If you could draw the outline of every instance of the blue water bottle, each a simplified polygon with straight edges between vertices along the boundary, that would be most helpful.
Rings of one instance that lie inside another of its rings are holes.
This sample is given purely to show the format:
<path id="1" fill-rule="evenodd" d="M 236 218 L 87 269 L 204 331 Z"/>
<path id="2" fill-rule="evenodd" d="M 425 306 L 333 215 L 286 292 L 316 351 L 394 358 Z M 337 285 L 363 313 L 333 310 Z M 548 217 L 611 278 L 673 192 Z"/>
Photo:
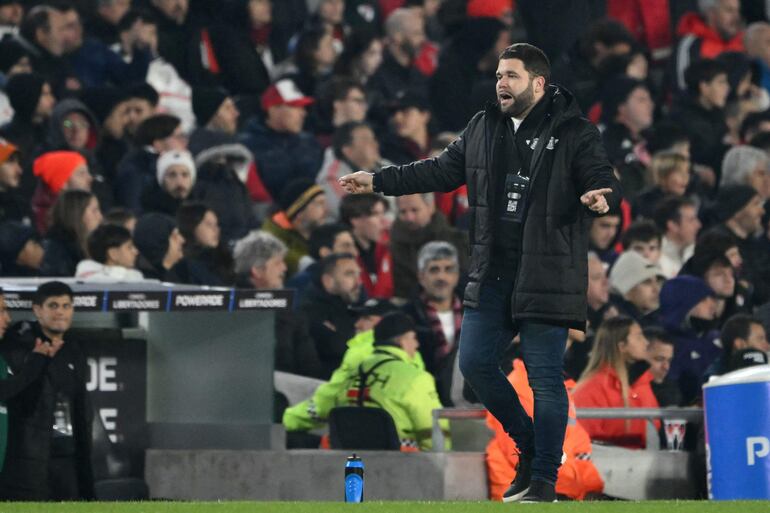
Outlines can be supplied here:
<path id="1" fill-rule="evenodd" d="M 345 502 L 349 502 L 356 503 L 363 502 L 364 474 L 364 466 L 362 460 L 354 454 L 347 458 L 345 469 Z"/>

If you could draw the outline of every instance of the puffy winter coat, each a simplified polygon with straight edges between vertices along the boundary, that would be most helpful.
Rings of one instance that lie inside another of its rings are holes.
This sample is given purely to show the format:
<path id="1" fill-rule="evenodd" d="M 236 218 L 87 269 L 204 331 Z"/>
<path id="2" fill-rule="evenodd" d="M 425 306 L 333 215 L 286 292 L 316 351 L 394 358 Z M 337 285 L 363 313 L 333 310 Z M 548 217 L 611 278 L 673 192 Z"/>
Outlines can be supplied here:
<path id="1" fill-rule="evenodd" d="M 532 159 L 528 207 L 522 231 L 522 247 L 511 305 L 512 316 L 520 320 L 527 319 L 585 329 L 586 314 L 588 230 L 593 212 L 581 205 L 580 196 L 588 191 L 610 187 L 614 190 L 607 198 L 611 209 L 617 208 L 621 198 L 620 185 L 614 176 L 597 128 L 582 116 L 574 97 L 564 89 L 552 84 L 542 100 L 549 103 L 541 134 L 536 142 Z M 374 177 L 375 189 L 391 196 L 434 191 L 449 192 L 467 183 L 470 209 L 470 249 L 469 282 L 465 291 L 464 301 L 467 306 L 478 307 L 480 289 L 489 269 L 496 226 L 496 203 L 503 173 L 498 168 L 498 157 L 505 137 L 506 121 L 496 105 L 475 115 L 461 135 L 437 157 L 397 167 L 387 167 Z"/>

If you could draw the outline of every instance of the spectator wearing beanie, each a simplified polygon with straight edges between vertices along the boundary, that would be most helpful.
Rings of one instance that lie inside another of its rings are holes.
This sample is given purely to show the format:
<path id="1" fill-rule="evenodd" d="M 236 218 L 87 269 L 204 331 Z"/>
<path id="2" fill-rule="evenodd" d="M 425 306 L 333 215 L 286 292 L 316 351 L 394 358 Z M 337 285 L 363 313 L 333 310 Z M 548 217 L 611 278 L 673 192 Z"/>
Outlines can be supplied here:
<path id="1" fill-rule="evenodd" d="M 760 305 L 770 300 L 770 271 L 761 267 L 762 258 L 760 245 L 755 238 L 755 234 L 761 230 L 762 224 L 762 218 L 765 213 L 762 198 L 754 188 L 748 185 L 727 185 L 720 188 L 715 201 L 707 210 L 706 215 L 710 221 L 718 221 L 718 225 L 711 230 L 736 237 L 738 244 L 738 248 L 743 259 L 742 273 L 755 287 L 753 297 L 754 304 Z"/>
<path id="2" fill-rule="evenodd" d="M 173 150 L 178 151 L 187 149 L 187 142 L 179 118 L 168 114 L 156 114 L 145 119 L 138 127 L 134 136 L 135 148 L 127 153 L 118 165 L 117 174 L 113 185 L 116 201 L 121 205 L 137 213 L 141 213 L 141 196 L 146 187 L 156 181 L 158 156 L 164 152 Z"/>
<path id="3" fill-rule="evenodd" d="M 196 119 L 196 125 L 198 130 L 203 129 L 222 132 L 231 135 L 235 135 L 237 133 L 239 112 L 233 100 L 224 89 L 216 88 L 195 87 L 193 91 L 192 99 L 193 109 Z"/>
<path id="4" fill-rule="evenodd" d="M 660 298 L 660 284 L 665 278 L 659 265 L 648 261 L 637 252 L 632 250 L 628 250 L 619 256 L 611 270 L 609 280 L 611 289 L 610 302 L 623 314 L 631 318 L 643 327 L 656 324 Z"/>
<path id="5" fill-rule="evenodd" d="M 96 118 L 87 106 L 77 99 L 68 98 L 57 103 L 52 113 L 47 138 L 42 147 L 42 151 L 53 151 L 64 150 L 77 151 L 85 157 L 91 174 L 95 179 L 92 185 L 93 191 L 99 199 L 101 206 L 106 210 L 112 207 L 113 201 L 111 186 L 101 175 L 101 169 L 96 158 L 96 149 L 100 142 L 100 128 Z"/>
<path id="6" fill-rule="evenodd" d="M 602 108 L 602 120 L 605 126 L 602 137 L 610 162 L 618 168 L 624 192 L 628 198 L 632 198 L 651 182 L 647 169 L 638 159 L 638 145 L 643 142 L 642 131 L 652 126 L 654 104 L 647 86 L 642 81 L 624 76 L 617 76 L 607 82 L 604 89 Z"/>
<path id="7" fill-rule="evenodd" d="M 146 186 L 142 196 L 142 211 L 147 212 L 154 212 L 174 216 L 183 202 L 189 198 L 196 182 L 197 172 L 191 153 L 185 150 L 164 152 L 159 158 L 156 165 L 156 181 Z"/>
<path id="8" fill-rule="evenodd" d="M 287 276 L 291 278 L 299 269 L 300 260 L 309 253 L 308 242 L 312 230 L 322 224 L 327 216 L 327 210 L 325 194 L 322 188 L 314 183 L 312 179 L 297 179 L 287 185 L 279 200 L 281 210 L 263 223 L 262 229 L 275 236 L 287 246 L 288 250 L 286 257 L 287 271 Z"/>
<path id="9" fill-rule="evenodd" d="M 48 151 L 59 150 L 71 150 L 86 153 L 93 152 L 99 141 L 99 126 L 95 116 L 86 105 L 77 99 L 68 98 L 58 102 L 52 112 L 48 134 L 43 148 Z"/>
<path id="10" fill-rule="evenodd" d="M 48 230 L 48 213 L 62 191 L 67 190 L 82 190 L 90 192 L 93 180 L 85 158 L 80 153 L 73 151 L 51 151 L 42 155 L 35 160 L 33 166 L 33 174 L 39 178 L 38 185 L 32 198 L 32 208 L 34 216 L 35 226 L 38 232 L 42 234 Z"/>
<path id="11" fill-rule="evenodd" d="M 135 244 L 141 255 L 137 260 L 137 267 L 147 279 L 156 279 L 166 282 L 178 282 L 179 278 L 175 270 L 176 266 L 183 260 L 183 248 L 185 240 L 178 229 L 173 218 L 159 213 L 148 213 L 141 216 L 137 221 L 133 236 Z"/>
<path id="12" fill-rule="evenodd" d="M 315 178 L 322 163 L 322 149 L 313 135 L 303 130 L 304 121 L 306 116 L 306 107 L 315 101 L 311 98 L 306 96 L 299 90 L 294 82 L 288 79 L 282 79 L 269 87 L 261 97 L 261 106 L 265 114 L 265 122 L 255 118 L 246 125 L 241 136 L 241 142 L 251 151 L 254 156 L 260 177 L 272 198 L 279 198 L 286 184 L 297 178 Z"/>
<path id="13" fill-rule="evenodd" d="M 7 277 L 32 277 L 41 275 L 41 267 L 45 253 L 33 228 L 16 221 L 7 221 L 0 224 L 0 275 Z"/>
<path id="14" fill-rule="evenodd" d="M 23 196 L 19 191 L 23 172 L 20 162 L 20 156 L 16 146 L 4 139 L 0 138 L 0 222 L 7 220 L 25 221 L 29 224 L 31 217 L 31 211 L 28 198 Z"/>
<path id="15" fill-rule="evenodd" d="M 28 169 L 31 165 L 35 150 L 40 143 L 45 140 L 48 129 L 48 123 L 56 101 L 49 83 L 38 74 L 16 74 L 8 81 L 5 90 L 11 105 L 14 110 L 14 116 L 11 122 L 0 129 L 0 135 L 18 148 L 21 156 L 21 164 L 23 169 Z M 21 190 L 22 194 L 28 197 L 32 194 L 35 184 L 34 179 L 28 172 L 22 178 Z"/>
<path id="16" fill-rule="evenodd" d="M 672 380 L 678 383 L 685 405 L 690 405 L 700 399 L 700 388 L 703 374 L 708 368 L 721 354 L 721 350 L 716 341 L 718 334 L 715 321 L 716 313 L 716 304 L 713 291 L 702 279 L 692 276 L 679 276 L 666 282 L 662 288 L 660 317 L 661 325 L 675 341 L 675 353 L 668 376 Z"/>

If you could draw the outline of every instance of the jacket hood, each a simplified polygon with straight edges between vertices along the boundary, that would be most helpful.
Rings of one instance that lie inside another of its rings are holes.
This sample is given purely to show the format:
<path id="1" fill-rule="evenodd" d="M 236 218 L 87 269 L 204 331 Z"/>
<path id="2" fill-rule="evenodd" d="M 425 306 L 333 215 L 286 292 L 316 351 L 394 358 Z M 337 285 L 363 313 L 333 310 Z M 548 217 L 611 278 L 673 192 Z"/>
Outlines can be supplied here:
<path id="1" fill-rule="evenodd" d="M 682 16 L 676 30 L 678 38 L 688 35 L 693 35 L 704 40 L 717 41 L 726 43 L 742 39 L 743 32 L 738 33 L 730 39 L 724 39 L 718 31 L 708 25 L 705 19 L 698 13 L 691 12 Z"/>
<path id="2" fill-rule="evenodd" d="M 661 322 L 666 329 L 674 331 L 680 331 L 683 323 L 690 310 L 706 297 L 714 295 L 713 290 L 700 278 L 692 276 L 677 276 L 663 284 L 660 296 L 660 316 Z"/>
<path id="3" fill-rule="evenodd" d="M 242 144 L 235 142 L 209 147 L 199 153 L 195 156 L 195 163 L 197 168 L 204 170 L 208 167 L 208 164 L 218 161 L 222 161 L 226 162 L 226 167 L 230 168 L 244 184 L 248 176 L 249 169 L 253 162 L 253 158 L 252 154 L 247 147 Z"/>
<path id="4" fill-rule="evenodd" d="M 48 144 L 54 149 L 70 149 L 67 143 L 62 130 L 62 123 L 67 115 L 72 112 L 78 112 L 84 115 L 90 123 L 89 136 L 86 146 L 87 149 L 91 150 L 95 148 L 98 142 L 98 123 L 94 115 L 91 111 L 85 104 L 78 100 L 69 98 L 57 103 L 52 112 L 47 139 Z"/>

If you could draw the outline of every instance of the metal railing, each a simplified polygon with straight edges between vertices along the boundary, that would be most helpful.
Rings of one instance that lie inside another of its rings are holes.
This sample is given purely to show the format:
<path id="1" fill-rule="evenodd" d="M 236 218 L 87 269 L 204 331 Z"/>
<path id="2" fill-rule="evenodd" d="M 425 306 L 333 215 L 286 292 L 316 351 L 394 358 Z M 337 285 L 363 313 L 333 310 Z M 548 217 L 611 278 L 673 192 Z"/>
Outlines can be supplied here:
<path id="1" fill-rule="evenodd" d="M 576 408 L 577 419 L 605 419 L 628 420 L 642 419 L 647 420 L 647 450 L 660 450 L 657 432 L 652 420 L 680 419 L 690 422 L 700 421 L 704 417 L 702 408 L 673 408 Z M 483 408 L 443 408 L 433 410 L 432 441 L 434 452 L 445 452 L 445 438 L 439 424 L 439 419 L 457 420 L 485 419 L 487 410 Z"/>

